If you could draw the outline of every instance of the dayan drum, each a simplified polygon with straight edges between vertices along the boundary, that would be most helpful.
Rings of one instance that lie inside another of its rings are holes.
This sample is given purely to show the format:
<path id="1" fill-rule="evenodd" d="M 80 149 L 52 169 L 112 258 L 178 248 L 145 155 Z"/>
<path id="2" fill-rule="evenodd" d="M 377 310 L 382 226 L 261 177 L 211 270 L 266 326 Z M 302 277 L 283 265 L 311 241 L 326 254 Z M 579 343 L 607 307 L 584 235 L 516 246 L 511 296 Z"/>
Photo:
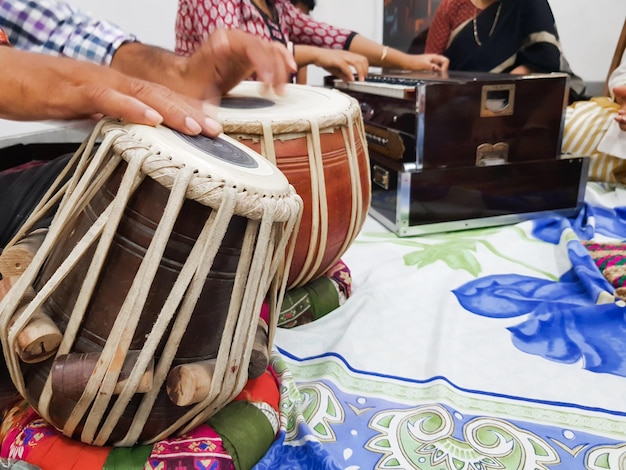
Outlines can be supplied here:
<path id="1" fill-rule="evenodd" d="M 371 190 L 369 172 L 369 162 L 361 112 L 358 102 L 353 98 L 336 90 L 300 85 L 287 84 L 284 95 L 261 96 L 259 83 L 250 81 L 241 83 L 222 99 L 218 112 L 218 120 L 222 123 L 225 133 L 243 143 L 276 164 L 285 175 L 304 201 L 304 210 L 289 276 L 288 288 L 297 287 L 321 276 L 344 254 L 362 227 L 369 207 Z"/>
<path id="2" fill-rule="evenodd" d="M 0 304 L 1 337 L 4 355 L 15 386 L 44 418 L 65 433 L 89 444 L 130 446 L 138 442 L 152 442 L 202 423 L 239 393 L 248 379 L 248 368 L 263 302 L 270 303 L 270 345 L 277 311 L 286 284 L 285 259 L 293 252 L 293 238 L 302 213 L 302 201 L 282 173 L 266 159 L 226 136 L 214 139 L 185 136 L 163 127 L 126 125 L 105 118 L 66 167 L 72 175 L 65 187 L 53 190 L 44 202 L 48 206 L 63 195 L 48 234 L 26 270 Z M 42 349 L 24 347 L 19 340 L 34 325 L 43 325 L 40 338 L 32 341 Z M 45 331 L 57 327 L 61 338 L 55 343 Z"/>

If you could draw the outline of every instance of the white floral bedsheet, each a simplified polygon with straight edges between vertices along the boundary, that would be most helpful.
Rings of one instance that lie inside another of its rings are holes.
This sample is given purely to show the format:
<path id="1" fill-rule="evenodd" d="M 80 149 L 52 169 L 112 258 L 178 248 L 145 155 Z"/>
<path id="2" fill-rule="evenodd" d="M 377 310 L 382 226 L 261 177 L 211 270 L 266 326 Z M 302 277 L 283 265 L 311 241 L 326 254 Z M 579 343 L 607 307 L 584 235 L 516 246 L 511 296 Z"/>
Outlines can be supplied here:
<path id="1" fill-rule="evenodd" d="M 551 215 L 510 226 L 400 239 L 370 218 L 343 259 L 352 272 L 353 294 L 344 305 L 314 323 L 278 331 L 273 362 L 282 384 L 280 436 L 256 469 L 449 469 L 453 470 L 538 469 L 626 469 L 626 303 L 613 297 L 613 289 L 596 266 L 580 240 L 623 240 L 626 236 L 626 190 L 589 183 L 584 208 L 575 220 Z"/>

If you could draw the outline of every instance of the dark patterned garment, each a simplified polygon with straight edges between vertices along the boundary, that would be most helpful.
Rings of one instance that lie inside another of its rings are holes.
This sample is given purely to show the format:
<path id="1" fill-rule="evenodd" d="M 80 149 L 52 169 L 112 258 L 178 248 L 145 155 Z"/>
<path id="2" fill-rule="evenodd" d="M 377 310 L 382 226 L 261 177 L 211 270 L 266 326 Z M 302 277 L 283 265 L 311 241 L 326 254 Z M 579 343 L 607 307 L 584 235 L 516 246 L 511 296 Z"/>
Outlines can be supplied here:
<path id="1" fill-rule="evenodd" d="M 450 59 L 449 69 L 455 71 L 507 73 L 519 66 L 525 66 L 535 73 L 561 72 L 570 75 L 570 102 L 585 99 L 585 87 L 582 79 L 573 73 L 562 51 L 553 13 L 547 0 L 504 0 L 496 1 L 483 10 L 477 10 L 469 0 L 444 0 L 438 8 L 428 32 L 425 53 L 441 53 Z"/>

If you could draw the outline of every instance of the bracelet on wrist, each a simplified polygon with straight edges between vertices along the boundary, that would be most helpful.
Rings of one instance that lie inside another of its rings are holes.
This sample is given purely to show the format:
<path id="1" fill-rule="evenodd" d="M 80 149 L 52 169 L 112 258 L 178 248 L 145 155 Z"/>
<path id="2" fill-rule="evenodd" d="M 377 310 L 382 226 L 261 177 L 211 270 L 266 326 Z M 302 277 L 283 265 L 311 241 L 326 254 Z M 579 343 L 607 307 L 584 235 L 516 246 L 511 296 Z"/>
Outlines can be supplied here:
<path id="1" fill-rule="evenodd" d="M 389 46 L 385 45 L 383 48 L 380 58 L 380 60 L 381 64 L 382 64 L 387 56 L 389 50 Z"/>

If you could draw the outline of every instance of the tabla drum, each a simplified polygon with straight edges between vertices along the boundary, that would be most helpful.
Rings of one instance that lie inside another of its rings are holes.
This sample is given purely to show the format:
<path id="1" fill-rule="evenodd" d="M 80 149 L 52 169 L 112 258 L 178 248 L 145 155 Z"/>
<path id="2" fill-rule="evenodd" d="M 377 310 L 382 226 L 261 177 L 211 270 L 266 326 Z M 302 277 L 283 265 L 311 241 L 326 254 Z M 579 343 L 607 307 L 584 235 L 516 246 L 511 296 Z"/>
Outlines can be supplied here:
<path id="1" fill-rule="evenodd" d="M 225 135 L 215 139 L 185 136 L 166 128 L 124 124 L 105 118 L 66 166 L 68 175 L 49 193 L 31 218 L 36 218 L 59 199 L 58 208 L 45 238 L 30 264 L 0 304 L 0 331 L 5 358 L 15 387 L 43 417 L 67 435 L 90 444 L 127 446 L 155 441 L 200 424 L 233 399 L 248 381 L 248 367 L 261 309 L 270 303 L 270 329 L 275 328 L 278 306 L 286 285 L 285 257 L 293 253 L 293 241 L 302 212 L 302 202 L 284 175 L 266 159 Z M 42 356 L 20 354 L 20 335 L 34 324 L 45 325 L 44 319 L 51 320 L 61 335 L 53 350 L 41 329 Z"/>
<path id="2" fill-rule="evenodd" d="M 321 276 L 337 262 L 351 244 L 362 227 L 369 207 L 371 194 L 369 161 L 360 106 L 354 98 L 336 90 L 302 85 L 288 84 L 283 95 L 261 96 L 259 83 L 249 81 L 241 83 L 222 99 L 218 112 L 218 119 L 224 127 L 224 132 L 259 153 L 279 167 L 304 201 L 304 210 L 289 275 L 288 288 L 298 287 Z"/>

